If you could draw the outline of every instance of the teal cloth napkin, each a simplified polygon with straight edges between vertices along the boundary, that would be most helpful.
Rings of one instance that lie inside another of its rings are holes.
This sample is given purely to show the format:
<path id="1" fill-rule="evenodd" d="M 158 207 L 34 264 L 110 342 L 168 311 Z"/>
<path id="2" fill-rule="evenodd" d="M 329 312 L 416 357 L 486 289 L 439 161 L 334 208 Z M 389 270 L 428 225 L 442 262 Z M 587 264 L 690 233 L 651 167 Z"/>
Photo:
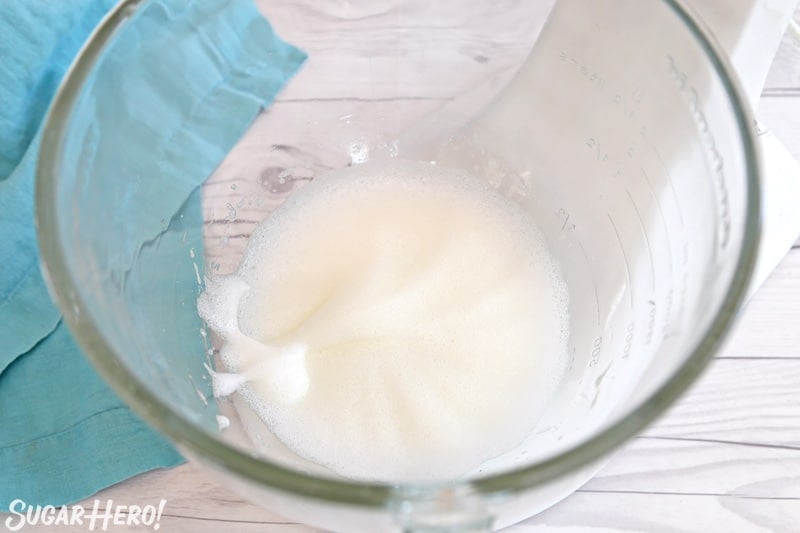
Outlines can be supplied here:
<path id="1" fill-rule="evenodd" d="M 31 0 L 7 3 L 0 12 L 0 267 L 0 508 L 5 511 L 15 498 L 34 505 L 70 503 L 145 470 L 176 465 L 184 461 L 172 446 L 131 413 L 97 375 L 79 351 L 48 295 L 40 269 L 33 219 L 34 174 L 43 117 L 66 69 L 92 30 L 113 4 L 113 0 Z M 107 58 L 102 78 L 96 78 L 96 107 L 101 111 L 86 119 L 107 146 L 124 146 L 120 153 L 141 164 L 141 176 L 162 175 L 160 186 L 142 189 L 153 225 L 131 225 L 125 238 L 140 244 L 137 267 L 144 283 L 163 282 L 168 288 L 196 286 L 194 269 L 177 270 L 158 282 L 157 267 L 172 259 L 178 243 L 194 248 L 198 262 L 202 256 L 202 220 L 200 186 L 254 119 L 302 64 L 305 54 L 279 39 L 249 0 L 154 0 L 139 8 Z M 191 310 L 172 327 L 186 337 L 166 340 L 181 342 L 187 353 L 203 363 L 203 347 L 194 327 L 196 319 Z M 93 161 L 95 172 L 113 171 L 114 157 L 107 149 Z M 175 303 L 158 297 L 152 301 L 153 313 Z"/>

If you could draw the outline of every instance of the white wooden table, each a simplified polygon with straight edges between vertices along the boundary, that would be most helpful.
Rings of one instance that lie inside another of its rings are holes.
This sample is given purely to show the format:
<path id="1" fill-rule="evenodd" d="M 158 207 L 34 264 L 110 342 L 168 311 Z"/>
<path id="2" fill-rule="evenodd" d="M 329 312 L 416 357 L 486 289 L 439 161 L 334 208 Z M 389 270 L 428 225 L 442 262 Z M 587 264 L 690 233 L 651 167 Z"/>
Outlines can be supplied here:
<path id="1" fill-rule="evenodd" d="M 750 302 L 726 346 L 691 392 L 641 435 L 629 442 L 600 474 L 559 505 L 512 528 L 516 531 L 630 531 L 787 532 L 800 531 L 800 240 Z M 218 484 L 198 468 L 187 463 L 174 469 L 143 474 L 98 493 L 96 498 L 123 504 L 155 504 L 162 498 L 168 501 L 161 519 L 159 532 L 200 532 L 311 531 L 306 526 L 287 521 L 246 501 Z M 800 55 L 784 59 L 771 74 L 758 114 L 787 145 L 796 157 L 800 156 Z M 280 12 L 268 13 L 273 21 L 280 18 Z M 324 35 L 320 35 L 320 51 L 325 49 Z M 114 526 L 113 531 L 126 531 L 124 526 Z M 94 496 L 82 503 L 92 505 Z"/>

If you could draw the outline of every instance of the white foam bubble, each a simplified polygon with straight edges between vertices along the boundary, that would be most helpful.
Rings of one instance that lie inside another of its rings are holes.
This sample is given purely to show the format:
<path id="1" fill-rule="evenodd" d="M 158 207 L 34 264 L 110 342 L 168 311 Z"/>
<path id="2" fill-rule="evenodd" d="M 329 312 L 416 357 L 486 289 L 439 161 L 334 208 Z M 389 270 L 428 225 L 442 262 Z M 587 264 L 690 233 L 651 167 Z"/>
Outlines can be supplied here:
<path id="1" fill-rule="evenodd" d="M 227 417 L 223 415 L 216 415 L 216 419 L 218 427 L 218 430 L 221 431 L 229 427 L 230 425 L 230 419 Z"/>
<path id="2" fill-rule="evenodd" d="M 235 392 L 244 384 L 246 378 L 242 375 L 233 373 L 223 373 L 217 372 L 212 375 L 212 389 L 214 397 L 217 398 L 227 397 Z"/>
<path id="3" fill-rule="evenodd" d="M 235 387 L 268 428 L 294 452 L 349 477 L 387 481 L 430 480 L 455 477 L 516 446 L 531 432 L 564 373 L 567 360 L 568 291 L 538 229 L 522 211 L 478 179 L 442 166 L 390 160 L 382 163 L 369 162 L 324 176 L 295 193 L 255 230 L 237 273 L 208 283 L 197 304 L 202 317 L 226 341 L 220 353 L 227 368 L 243 379 Z"/>

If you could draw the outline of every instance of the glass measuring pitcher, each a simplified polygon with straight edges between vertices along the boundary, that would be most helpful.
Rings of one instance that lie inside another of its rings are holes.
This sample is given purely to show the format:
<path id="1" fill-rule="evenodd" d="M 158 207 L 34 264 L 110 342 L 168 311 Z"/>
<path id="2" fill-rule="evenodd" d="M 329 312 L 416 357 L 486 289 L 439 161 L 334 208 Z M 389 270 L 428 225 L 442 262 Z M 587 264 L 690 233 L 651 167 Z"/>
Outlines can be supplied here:
<path id="1" fill-rule="evenodd" d="M 37 214 L 44 262 L 54 292 L 77 340 L 113 388 L 141 415 L 171 439 L 187 457 L 207 467 L 243 495 L 286 516 L 326 528 L 346 530 L 475 530 L 504 527 L 556 503 L 592 476 L 605 456 L 664 410 L 693 381 L 718 346 L 742 300 L 754 262 L 759 225 L 758 168 L 749 113 L 725 60 L 692 18 L 676 2 L 648 0 L 561 1 L 552 15 L 570 24 L 547 24 L 536 39 L 546 7 L 537 2 L 478 3 L 397 1 L 350 3 L 258 2 L 258 6 L 282 37 L 303 49 L 309 56 L 302 69 L 196 192 L 170 218 L 158 220 L 150 206 L 154 194 L 168 194 L 168 169 L 192 165 L 156 151 L 150 155 L 159 172 L 147 174 L 135 156 L 148 141 L 148 130 L 125 105 L 120 88 L 132 77 L 146 87 L 165 67 L 126 43 L 148 14 L 165 12 L 159 1 L 124 1 L 103 23 L 70 72 L 49 115 L 39 163 Z M 232 272 L 255 225 L 310 180 L 323 179 L 326 172 L 380 157 L 408 159 L 471 171 L 528 213 L 543 232 L 568 284 L 570 305 L 569 369 L 534 432 L 513 451 L 494 458 L 463 478 L 423 484 L 359 482 L 339 477 L 281 447 L 279 442 L 254 442 L 240 429 L 243 422 L 230 403 L 215 401 L 208 391 L 215 355 L 194 306 L 203 277 Z M 194 109 L 181 107 L 183 87 L 174 86 L 169 94 L 154 92 L 149 104 L 191 119 Z M 129 228 L 154 228 L 151 240 L 137 242 Z M 184 33 L 169 34 L 160 46 L 179 49 Z M 220 432 L 214 419 L 219 414 L 229 417 L 232 427 Z M 166 279 L 168 290 L 152 290 Z M 178 273 L 193 272 L 189 283 Z"/>

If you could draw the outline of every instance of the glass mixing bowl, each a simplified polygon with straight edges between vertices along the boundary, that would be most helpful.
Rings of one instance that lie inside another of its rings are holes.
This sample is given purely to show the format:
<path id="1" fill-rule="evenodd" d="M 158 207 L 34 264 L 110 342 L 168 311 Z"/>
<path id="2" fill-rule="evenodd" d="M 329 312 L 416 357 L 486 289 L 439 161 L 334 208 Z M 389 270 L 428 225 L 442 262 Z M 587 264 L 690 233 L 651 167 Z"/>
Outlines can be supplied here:
<path id="1" fill-rule="evenodd" d="M 221 162 L 210 175 L 191 176 L 204 185 L 177 199 L 173 212 L 161 213 L 152 205 L 173 194 L 175 175 L 192 174 L 193 161 L 148 148 L 151 128 L 136 117 L 167 113 L 202 121 L 178 82 L 131 107 L 128 90 L 167 75 L 164 67 L 192 32 L 169 32 L 170 17 L 142 16 L 160 10 L 159 1 L 125 0 L 103 21 L 70 70 L 49 113 L 38 166 L 37 217 L 43 261 L 50 287 L 73 333 L 95 367 L 133 409 L 176 444 L 181 452 L 253 501 L 312 525 L 345 530 L 476 530 L 504 527 L 554 504 L 592 477 L 608 454 L 658 416 L 688 388 L 715 352 L 742 302 L 753 267 L 759 233 L 759 171 L 749 112 L 721 51 L 678 2 L 663 0 L 560 1 L 542 30 L 549 5 L 533 1 L 482 2 L 395 0 L 360 2 L 260 1 L 256 3 L 280 36 L 309 53 L 307 61 L 235 147 L 218 147 Z M 459 479 L 426 484 L 364 483 L 338 477 L 271 442 L 252 442 L 231 402 L 212 398 L 209 373 L 217 354 L 194 308 L 203 278 L 233 272 L 253 227 L 296 190 L 330 170 L 378 157 L 398 157 L 469 170 L 528 211 L 542 230 L 570 288 L 570 368 L 536 432 L 519 447 Z M 144 20 L 165 25 L 162 40 L 147 47 L 129 45 Z M 233 111 L 213 101 L 203 111 L 220 118 Z M 214 418 L 224 412 L 232 427 L 219 432 Z M 151 47 L 162 47 L 163 63 Z"/>

